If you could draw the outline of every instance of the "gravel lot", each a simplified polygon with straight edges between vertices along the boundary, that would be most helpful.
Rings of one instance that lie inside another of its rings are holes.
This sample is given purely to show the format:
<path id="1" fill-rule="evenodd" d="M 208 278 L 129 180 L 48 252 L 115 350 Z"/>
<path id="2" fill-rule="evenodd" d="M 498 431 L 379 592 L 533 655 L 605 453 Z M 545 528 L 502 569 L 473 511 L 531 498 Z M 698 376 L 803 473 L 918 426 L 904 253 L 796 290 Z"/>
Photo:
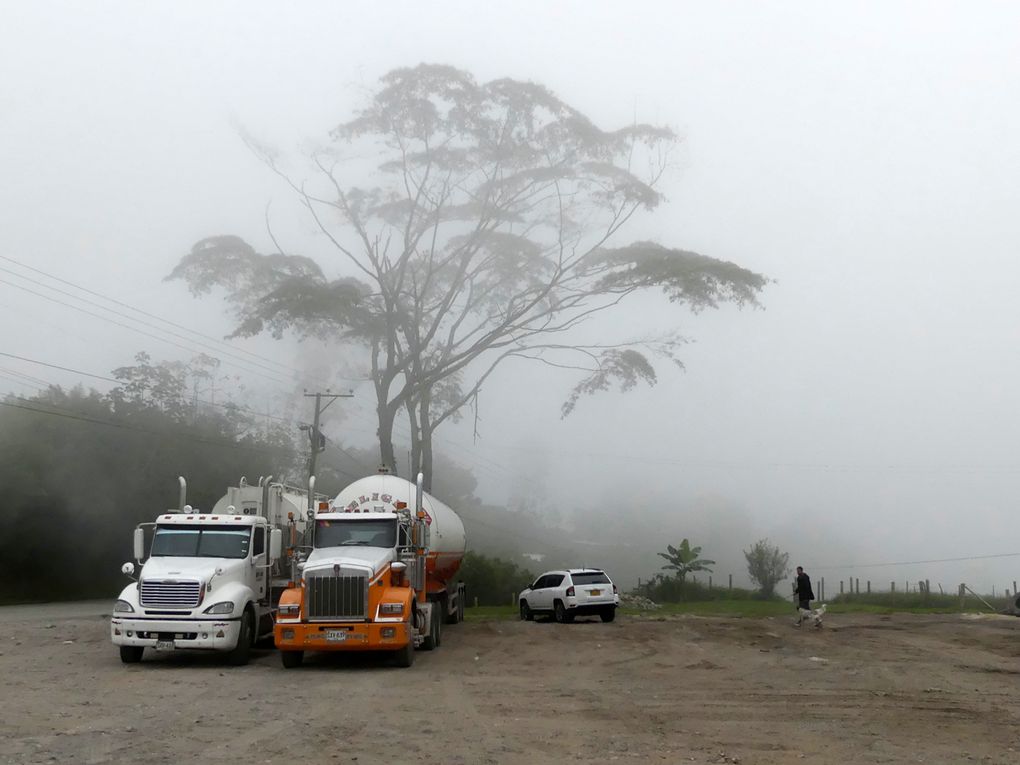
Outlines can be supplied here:
<path id="1" fill-rule="evenodd" d="M 150 655 L 141 665 L 123 666 L 109 641 L 106 602 L 1 608 L 0 763 L 252 763 L 466 763 L 656 762 L 755 763 L 1020 762 L 1020 618 L 1002 617 L 830 615 L 823 631 L 793 629 L 791 619 L 619 617 L 615 623 L 470 622 L 448 628 L 438 652 L 420 653 L 410 671 L 389 667 L 382 657 L 309 656 L 303 669 L 284 671 L 274 650 L 259 650 L 250 666 L 233 669 L 211 654 Z"/>

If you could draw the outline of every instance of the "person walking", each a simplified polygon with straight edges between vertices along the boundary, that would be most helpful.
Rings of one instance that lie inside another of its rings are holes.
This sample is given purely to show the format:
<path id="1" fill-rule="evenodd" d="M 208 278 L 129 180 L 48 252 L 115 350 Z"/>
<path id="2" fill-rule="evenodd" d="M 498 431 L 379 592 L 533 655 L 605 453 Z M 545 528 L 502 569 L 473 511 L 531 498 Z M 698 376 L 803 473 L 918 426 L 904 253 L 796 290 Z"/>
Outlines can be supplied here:
<path id="1" fill-rule="evenodd" d="M 796 581 L 795 592 L 798 602 L 798 609 L 810 610 L 810 601 L 815 599 L 809 575 L 805 573 L 802 567 L 798 566 L 796 569 L 797 574 Z"/>

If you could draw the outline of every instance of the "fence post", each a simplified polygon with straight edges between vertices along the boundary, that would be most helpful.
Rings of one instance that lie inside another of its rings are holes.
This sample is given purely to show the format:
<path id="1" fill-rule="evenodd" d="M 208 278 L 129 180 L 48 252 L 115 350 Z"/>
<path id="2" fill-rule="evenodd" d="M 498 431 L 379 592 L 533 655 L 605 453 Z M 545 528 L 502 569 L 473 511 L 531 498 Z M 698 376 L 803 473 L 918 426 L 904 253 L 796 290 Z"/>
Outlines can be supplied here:
<path id="1" fill-rule="evenodd" d="M 820 600 L 825 601 L 825 581 L 824 577 L 820 577 L 819 582 L 819 587 L 820 593 L 819 591 Z"/>
<path id="2" fill-rule="evenodd" d="M 478 597 L 476 596 L 474 596 L 474 608 L 478 608 Z"/>
<path id="3" fill-rule="evenodd" d="M 959 606 L 961 611 L 965 609 L 965 590 L 966 586 L 964 582 L 959 585 Z"/>
<path id="4" fill-rule="evenodd" d="M 516 594 L 517 593 L 512 592 L 511 594 L 511 598 L 510 603 L 511 607 L 515 606 L 517 601 Z"/>
<path id="5" fill-rule="evenodd" d="M 709 576 L 708 581 L 708 588 L 710 592 L 712 589 L 713 583 L 712 576 Z"/>
<path id="6" fill-rule="evenodd" d="M 860 582 L 859 578 L 856 578 L 856 594 L 860 595 Z"/>
<path id="7" fill-rule="evenodd" d="M 840 594 L 842 595 L 844 592 L 844 583 L 842 579 L 840 581 Z"/>
<path id="8" fill-rule="evenodd" d="M 866 586 L 866 590 L 869 595 L 871 592 L 871 584 L 870 580 L 867 580 Z"/>
<path id="9" fill-rule="evenodd" d="M 1013 579 L 1013 593 L 1015 597 L 1017 594 L 1017 581 Z"/>
<path id="10" fill-rule="evenodd" d="M 890 586 L 890 592 L 895 594 L 896 590 L 896 585 L 895 581 L 891 581 Z"/>
<path id="11" fill-rule="evenodd" d="M 732 583 L 732 574 L 729 574 L 729 588 L 731 591 L 733 586 Z"/>

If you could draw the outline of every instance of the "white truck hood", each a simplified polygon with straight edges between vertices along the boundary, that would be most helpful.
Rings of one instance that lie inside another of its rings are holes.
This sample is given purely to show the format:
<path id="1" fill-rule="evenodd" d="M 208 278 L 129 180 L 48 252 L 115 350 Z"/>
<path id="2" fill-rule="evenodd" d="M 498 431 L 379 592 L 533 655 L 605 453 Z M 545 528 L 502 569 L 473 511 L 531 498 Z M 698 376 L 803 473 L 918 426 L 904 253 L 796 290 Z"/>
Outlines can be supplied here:
<path id="1" fill-rule="evenodd" d="M 243 570 L 243 567 L 250 564 L 247 560 L 241 559 L 159 556 L 148 558 L 142 569 L 140 580 L 197 580 L 207 584 L 213 576 L 217 568 L 222 568 L 223 574 L 216 577 L 216 580 L 226 581 L 236 578 L 236 574 Z"/>
<path id="2" fill-rule="evenodd" d="M 370 578 L 377 574 L 389 563 L 396 559 L 396 549 L 352 545 L 335 547 L 317 548 L 309 555 L 303 569 L 305 576 L 333 574 L 334 566 L 339 565 L 344 574 L 351 570 L 366 572 Z"/>

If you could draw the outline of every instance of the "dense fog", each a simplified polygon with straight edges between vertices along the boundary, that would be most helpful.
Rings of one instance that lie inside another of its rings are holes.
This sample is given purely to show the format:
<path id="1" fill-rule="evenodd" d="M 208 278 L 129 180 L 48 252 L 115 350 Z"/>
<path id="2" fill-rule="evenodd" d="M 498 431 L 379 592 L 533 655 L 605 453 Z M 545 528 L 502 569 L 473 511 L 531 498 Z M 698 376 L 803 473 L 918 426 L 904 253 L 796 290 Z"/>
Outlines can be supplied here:
<path id="1" fill-rule="evenodd" d="M 695 312 L 655 290 L 635 293 L 556 342 L 605 346 L 666 335 L 682 336 L 676 359 L 655 361 L 656 380 L 621 392 L 618 380 L 562 409 L 583 374 L 575 367 L 515 357 L 498 366 L 460 417 L 437 428 L 434 493 L 482 507 L 463 508 L 467 519 L 500 518 L 486 544 L 528 553 L 535 544 L 556 544 L 556 562 L 616 566 L 628 586 L 661 570 L 657 553 L 687 537 L 716 562 L 716 582 L 748 583 L 742 550 L 767 537 L 832 589 L 849 575 L 887 590 L 892 581 L 1001 591 L 1020 578 L 1020 548 L 1011 535 L 1018 485 L 1020 324 L 1014 292 L 1018 277 L 1020 138 L 1015 128 L 1020 92 L 1020 8 L 1006 3 L 785 3 L 301 3 L 9 3 L 0 30 L 0 310 L 0 391 L 19 406 L 53 385 L 110 393 L 140 352 L 159 362 L 190 362 L 201 353 L 218 360 L 189 373 L 184 399 L 214 407 L 233 402 L 252 418 L 229 434 L 272 439 L 312 421 L 308 391 L 352 391 L 323 416 L 333 483 L 373 470 L 379 460 L 369 354 L 339 337 L 266 332 L 227 340 L 240 321 L 222 288 L 195 296 L 184 278 L 168 278 L 198 241 L 235 235 L 260 252 L 307 256 L 332 280 L 359 277 L 309 214 L 299 189 L 321 182 L 312 158 L 336 148 L 335 128 L 356 118 L 391 70 L 435 63 L 468 73 L 481 84 L 506 79 L 539 84 L 606 132 L 643 124 L 670 128 L 679 139 L 663 165 L 658 206 L 639 209 L 611 246 L 650 241 L 731 263 L 767 279 L 754 304 L 727 300 Z M 368 145 L 338 161 L 335 172 L 348 187 L 371 187 L 377 172 Z M 180 461 L 136 466 L 152 484 L 153 513 L 173 499 Z M 105 507 L 84 527 L 125 540 L 144 512 Z M 114 475 L 82 475 L 76 469 L 23 477 L 54 493 L 45 481 L 119 483 Z M 393 426 L 398 471 L 409 474 L 410 429 L 402 411 Z M 236 459 L 218 477 L 203 464 L 202 478 L 225 486 L 236 480 Z M 516 540 L 507 511 L 529 518 Z M 23 478 L 7 469 L 4 493 Z M 300 460 L 288 468 L 295 482 L 303 479 Z M 37 429 L 22 418 L 24 439 Z"/>

